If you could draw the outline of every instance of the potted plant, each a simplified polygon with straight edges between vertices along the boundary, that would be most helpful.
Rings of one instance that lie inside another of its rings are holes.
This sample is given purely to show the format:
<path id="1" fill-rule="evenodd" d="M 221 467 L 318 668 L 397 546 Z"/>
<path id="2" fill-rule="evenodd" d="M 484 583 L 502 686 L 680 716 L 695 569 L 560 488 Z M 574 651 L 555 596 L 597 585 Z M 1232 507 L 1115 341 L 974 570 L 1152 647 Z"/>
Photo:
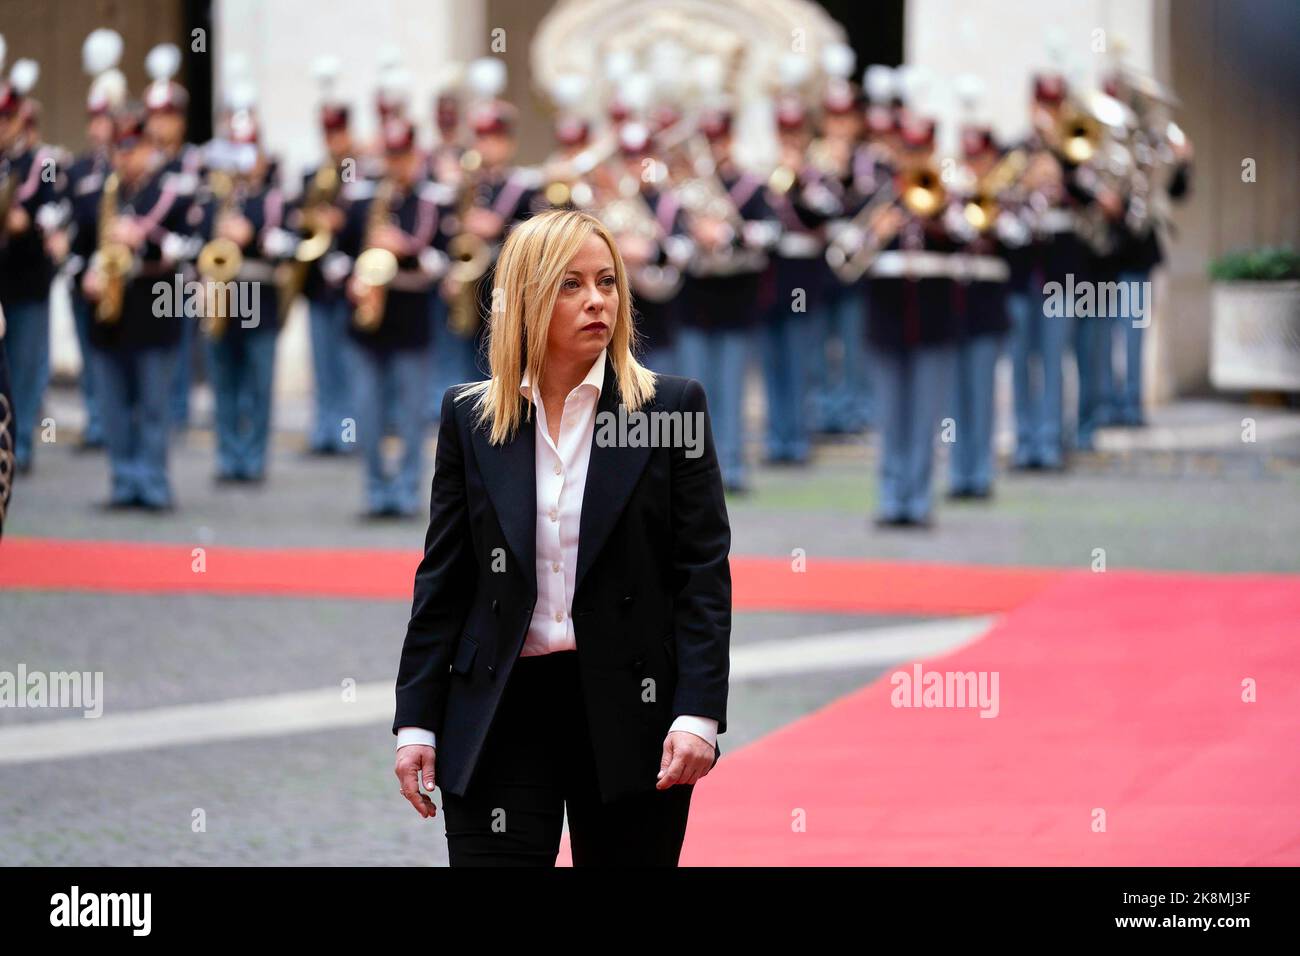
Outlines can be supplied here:
<path id="1" fill-rule="evenodd" d="M 1232 390 L 1300 392 L 1300 254 L 1288 247 L 1266 247 L 1255 250 L 1232 252 L 1213 261 L 1208 269 L 1213 286 L 1210 380 L 1217 389 Z"/>

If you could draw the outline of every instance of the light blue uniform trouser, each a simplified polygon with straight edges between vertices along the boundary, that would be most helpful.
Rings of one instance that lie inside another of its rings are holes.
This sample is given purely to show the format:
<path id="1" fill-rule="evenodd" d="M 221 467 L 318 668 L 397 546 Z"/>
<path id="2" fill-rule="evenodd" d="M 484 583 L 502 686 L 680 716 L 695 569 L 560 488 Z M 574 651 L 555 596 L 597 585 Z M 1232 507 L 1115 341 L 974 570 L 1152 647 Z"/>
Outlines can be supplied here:
<path id="1" fill-rule="evenodd" d="M 308 309 L 314 380 L 314 418 L 310 443 L 311 449 L 319 451 L 349 452 L 353 449 L 351 443 L 344 441 L 345 419 L 356 419 L 351 400 L 352 392 L 348 379 L 347 330 L 351 317 L 351 306 L 345 298 L 324 301 L 308 300 Z"/>
<path id="2" fill-rule="evenodd" d="M 139 502 L 156 506 L 171 504 L 172 494 L 167 474 L 167 458 L 169 438 L 169 404 L 174 367 L 179 354 L 174 346 L 139 349 L 90 349 L 101 398 L 105 439 L 110 464 L 111 498 L 115 503 Z"/>
<path id="3" fill-rule="evenodd" d="M 10 303 L 4 308 L 7 326 L 6 345 L 9 360 L 13 409 L 15 421 L 15 465 L 20 468 L 27 467 L 32 462 L 34 435 L 40 416 L 44 394 L 49 378 L 49 299 L 36 299 Z"/>
<path id="4" fill-rule="evenodd" d="M 791 312 L 787 297 L 780 295 L 764 317 L 762 329 L 764 379 L 767 400 L 766 453 L 770 461 L 805 462 L 809 459 L 810 447 L 808 416 L 808 353 L 818 346 L 812 339 L 822 331 L 824 324 L 822 305 L 813 305 L 804 313 Z"/>
<path id="5" fill-rule="evenodd" d="M 427 392 L 424 401 L 428 420 L 436 423 L 441 412 L 441 401 L 446 389 L 454 385 L 482 380 L 484 376 L 479 368 L 480 335 L 465 337 L 456 334 L 446 325 L 450 307 L 439 294 L 430 297 L 432 303 L 430 307 L 432 331 L 429 351 L 426 357 L 426 364 L 430 369 Z"/>
<path id="6" fill-rule="evenodd" d="M 264 332 L 226 333 L 217 340 L 207 339 L 206 343 L 214 393 L 218 475 L 228 477 L 259 478 L 264 474 L 270 431 L 274 362 L 277 336 L 269 330 Z"/>
<path id="7" fill-rule="evenodd" d="M 724 484 L 730 488 L 742 488 L 747 484 L 748 476 L 744 458 L 743 411 L 744 376 L 753 348 L 754 332 L 749 328 L 704 329 L 688 325 L 679 328 L 677 338 L 677 363 L 679 374 L 699 381 L 705 388 L 714 439 Z"/>
<path id="8" fill-rule="evenodd" d="M 1074 319 L 1074 347 L 1077 371 L 1078 405 L 1075 444 L 1081 450 L 1091 450 L 1094 446 L 1095 430 L 1106 423 L 1109 396 L 1105 390 L 1106 374 L 1103 370 L 1110 362 L 1109 348 L 1114 320 L 1108 316 L 1079 316 Z"/>
<path id="9" fill-rule="evenodd" d="M 639 360 L 642 365 L 657 373 L 667 375 L 677 375 L 677 348 L 673 345 L 665 345 L 646 350 Z"/>
<path id="10" fill-rule="evenodd" d="M 94 321 L 95 306 L 78 293 L 73 291 L 71 298 L 75 325 L 82 362 L 82 367 L 79 384 L 87 417 L 82 439 L 87 444 L 100 444 L 104 441 L 100 406 L 95 382 L 94 365 L 90 358 L 90 329 Z"/>
<path id="11" fill-rule="evenodd" d="M 394 510 L 411 515 L 427 504 L 421 493 L 424 454 L 425 412 L 427 397 L 427 352 L 422 349 L 374 350 L 348 340 L 348 352 L 350 364 L 349 375 L 354 387 L 354 403 L 357 410 L 357 440 L 365 462 L 365 506 L 372 511 Z M 389 474 L 383 458 L 382 443 L 386 425 L 391 425 L 403 445 L 396 473 Z"/>
<path id="12" fill-rule="evenodd" d="M 1142 317 L 1138 314 L 1136 295 L 1141 294 L 1147 320 L 1152 316 L 1153 303 L 1146 297 L 1151 272 L 1145 270 L 1122 271 L 1116 279 L 1129 289 L 1128 308 L 1127 314 L 1119 316 L 1116 323 L 1117 328 L 1112 328 L 1106 340 L 1108 347 L 1113 341 L 1113 336 L 1118 335 L 1124 342 L 1125 364 L 1124 374 L 1102 384 L 1103 394 L 1108 397 L 1106 412 L 1108 421 L 1125 424 L 1139 424 L 1143 421 L 1142 402 L 1142 356 L 1144 328 L 1134 323 Z M 1107 362 L 1103 371 L 1110 373 L 1111 365 Z M 1108 348 L 1107 358 L 1112 354 Z"/>
<path id="13" fill-rule="evenodd" d="M 192 373 L 191 367 L 194 338 L 196 334 L 196 323 L 192 318 L 183 317 L 181 321 L 181 337 L 179 343 L 174 347 L 176 356 L 173 366 L 169 398 L 171 427 L 181 429 L 189 426 L 190 396 Z M 200 355 L 204 357 L 205 353 L 201 348 Z"/>
<path id="14" fill-rule="evenodd" d="M 847 286 L 834 282 L 820 311 L 821 327 L 812 337 L 812 347 L 808 349 L 810 394 L 810 425 L 813 431 L 827 433 L 850 433 L 859 431 L 871 424 L 872 400 L 865 340 L 867 304 L 860 285 Z M 831 364 L 827 347 L 833 342 L 839 342 L 841 356 L 837 369 Z"/>
<path id="15" fill-rule="evenodd" d="M 954 441 L 950 449 L 949 491 L 985 493 L 992 485 L 994 454 L 994 386 L 996 365 L 1003 345 L 1003 336 L 997 333 L 968 336 L 956 345 L 953 377 L 952 416 L 955 422 Z"/>
<path id="16" fill-rule="evenodd" d="M 1034 464 L 1058 466 L 1062 459 L 1063 410 L 1063 374 L 1062 365 L 1066 344 L 1070 339 L 1070 317 L 1044 315 L 1044 297 L 1036 289 L 1023 287 L 1008 290 L 1006 305 L 1012 326 L 1010 349 L 1013 366 L 1013 387 L 1017 442 L 1014 462 L 1019 466 Z"/>
<path id="17" fill-rule="evenodd" d="M 880 436 L 878 515 L 888 519 L 904 518 L 921 521 L 929 516 L 932 503 L 933 445 L 951 374 L 953 355 L 951 345 L 938 345 L 897 350 L 872 348 L 872 379 L 875 386 L 875 405 Z"/>

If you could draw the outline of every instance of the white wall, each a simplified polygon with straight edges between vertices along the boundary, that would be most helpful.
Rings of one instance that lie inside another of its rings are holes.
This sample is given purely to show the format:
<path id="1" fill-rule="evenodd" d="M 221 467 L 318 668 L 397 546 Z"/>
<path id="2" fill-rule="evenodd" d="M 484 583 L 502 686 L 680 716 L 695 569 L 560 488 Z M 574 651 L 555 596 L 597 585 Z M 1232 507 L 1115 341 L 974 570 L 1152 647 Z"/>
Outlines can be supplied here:
<path id="1" fill-rule="evenodd" d="M 313 60 L 324 53 L 338 56 L 344 65 L 338 86 L 340 96 L 352 104 L 354 129 L 366 142 L 375 130 L 374 94 L 377 82 L 376 56 L 381 47 L 394 43 L 402 49 L 404 65 L 414 78 L 409 105 L 423 143 L 431 142 L 432 90 L 439 71 L 450 59 L 462 63 L 486 51 L 485 0 L 217 0 L 214 12 L 214 87 L 218 103 L 226 65 L 233 54 L 240 53 L 248 58 L 259 94 L 258 110 L 262 135 L 271 152 L 280 156 L 286 172 L 292 172 L 319 158 L 318 89 L 310 71 Z"/>
<path id="2" fill-rule="evenodd" d="M 1154 1 L 1146 0 L 908 0 L 905 18 L 905 61 L 926 68 L 933 76 L 925 110 L 939 119 L 940 152 L 956 151 L 956 125 L 961 115 L 951 81 L 961 73 L 975 73 L 986 84 L 981 119 L 991 122 L 1000 137 L 1017 137 L 1027 132 L 1031 74 L 1050 66 L 1047 39 L 1049 29 L 1061 30 L 1065 39 L 1063 62 L 1055 65 L 1068 75 L 1073 73 L 1091 83 L 1106 63 L 1106 54 L 1094 52 L 1094 44 L 1099 38 L 1108 48 L 1119 39 L 1127 48 L 1126 61 L 1143 71 L 1152 72 L 1154 60 Z"/>
<path id="3" fill-rule="evenodd" d="M 402 63 L 412 78 L 408 113 L 417 123 L 417 142 L 431 144 L 433 87 L 447 61 L 464 63 L 486 51 L 486 0 L 217 0 L 214 11 L 214 101 L 220 105 L 230 57 L 240 54 L 247 59 L 258 94 L 257 113 L 264 146 L 281 160 L 284 185 L 296 190 L 300 171 L 320 159 L 319 89 L 312 75 L 312 62 L 323 53 L 338 56 L 343 64 L 336 92 L 352 106 L 352 126 L 359 145 L 369 141 L 376 131 L 375 92 L 378 78 L 377 57 L 382 46 L 396 44 L 402 51 Z M 310 344 L 304 303 L 300 299 L 278 341 L 275 381 L 277 396 L 303 398 L 311 388 Z"/>

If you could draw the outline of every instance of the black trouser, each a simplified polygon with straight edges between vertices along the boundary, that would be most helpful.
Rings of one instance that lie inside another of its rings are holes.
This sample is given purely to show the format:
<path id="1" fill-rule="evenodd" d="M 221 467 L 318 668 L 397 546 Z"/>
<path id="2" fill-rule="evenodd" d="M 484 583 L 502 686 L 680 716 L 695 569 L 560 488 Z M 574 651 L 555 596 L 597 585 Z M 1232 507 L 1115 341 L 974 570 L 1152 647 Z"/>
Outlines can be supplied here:
<path id="1" fill-rule="evenodd" d="M 607 804 L 601 801 L 575 650 L 518 658 L 465 797 L 443 792 L 443 807 L 451 866 L 555 866 L 566 808 L 574 865 L 677 865 L 694 785 L 679 785 L 624 797 Z"/>

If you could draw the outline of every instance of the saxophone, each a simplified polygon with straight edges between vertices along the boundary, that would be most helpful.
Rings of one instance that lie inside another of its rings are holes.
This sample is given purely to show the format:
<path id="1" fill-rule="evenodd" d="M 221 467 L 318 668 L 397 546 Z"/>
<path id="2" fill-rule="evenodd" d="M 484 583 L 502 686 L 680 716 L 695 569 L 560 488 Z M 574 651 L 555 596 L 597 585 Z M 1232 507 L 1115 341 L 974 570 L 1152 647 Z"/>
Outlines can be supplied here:
<path id="1" fill-rule="evenodd" d="M 116 323 L 120 320 L 124 298 L 126 276 L 135 268 L 135 256 L 129 246 L 110 238 L 118 216 L 118 200 L 120 181 L 117 173 L 110 173 L 105 180 L 100 201 L 97 253 L 92 266 L 100 278 L 101 291 L 95 314 L 97 322 L 108 324 Z"/>
<path id="2" fill-rule="evenodd" d="M 354 277 L 365 288 L 353 314 L 353 324 L 362 331 L 372 333 L 378 329 L 383 319 L 389 284 L 398 272 L 398 260 L 391 251 L 374 245 L 374 237 L 379 228 L 391 221 L 391 201 L 394 191 L 393 180 L 386 178 L 379 183 L 369 208 L 363 250 L 355 260 Z"/>
<path id="3" fill-rule="evenodd" d="M 304 200 L 302 226 L 304 234 L 296 246 L 293 260 L 284 264 L 284 277 L 281 283 L 279 304 L 281 323 L 287 316 L 291 305 L 304 288 L 312 264 L 320 259 L 333 246 L 334 236 L 323 213 L 333 204 L 339 193 L 341 182 L 337 168 L 332 163 L 322 164 L 315 174 Z"/>
<path id="4" fill-rule="evenodd" d="M 218 237 L 210 240 L 202 248 L 196 263 L 197 270 L 207 286 L 203 324 L 204 332 L 214 339 L 223 336 L 227 323 L 227 298 L 224 288 L 214 288 L 214 284 L 223 286 L 235 279 L 242 267 L 243 257 L 241 249 L 232 239 Z M 213 195 L 218 198 L 219 204 L 213 223 L 213 231 L 216 232 L 222 220 L 234 212 L 237 198 L 234 178 L 229 173 L 213 173 L 211 186 Z"/>
<path id="5" fill-rule="evenodd" d="M 483 239 L 465 229 L 465 220 L 474 204 L 477 188 L 477 172 L 480 161 L 477 152 L 467 151 L 462 157 L 463 176 L 458 199 L 457 216 L 461 231 L 450 241 L 448 249 L 452 263 L 448 275 L 459 283 L 458 290 L 450 305 L 447 323 L 449 331 L 461 338 L 469 338 L 475 334 L 481 322 L 478 304 L 478 283 L 491 265 L 491 249 Z"/>

